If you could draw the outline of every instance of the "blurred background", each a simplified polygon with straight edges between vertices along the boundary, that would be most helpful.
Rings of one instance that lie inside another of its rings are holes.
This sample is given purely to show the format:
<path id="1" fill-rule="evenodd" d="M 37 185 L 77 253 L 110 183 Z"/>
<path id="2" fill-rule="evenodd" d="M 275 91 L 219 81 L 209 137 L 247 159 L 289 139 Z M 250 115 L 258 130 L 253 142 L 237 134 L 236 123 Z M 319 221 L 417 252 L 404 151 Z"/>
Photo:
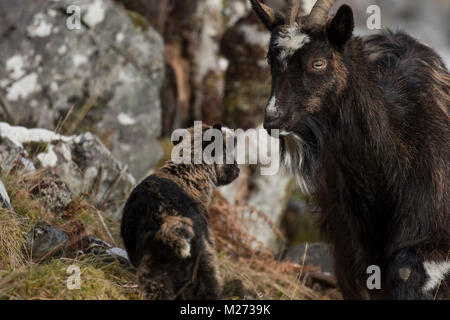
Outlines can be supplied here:
<path id="1" fill-rule="evenodd" d="M 79 135 L 86 138 L 86 144 L 74 143 L 68 146 L 55 145 L 49 149 L 31 145 L 38 156 L 37 161 L 28 159 L 31 154 L 20 156 L 33 162 L 36 168 L 50 168 L 68 187 L 74 195 L 92 192 L 92 185 L 97 185 L 96 204 L 101 203 L 106 216 L 117 219 L 130 188 L 161 165 L 170 157 L 171 144 L 169 138 L 174 129 L 191 126 L 195 119 L 210 124 L 221 122 L 231 128 L 247 129 L 261 126 L 264 110 L 270 91 L 270 72 L 266 62 L 269 34 L 258 21 L 246 0 L 0 0 L 0 121 L 4 122 L 1 128 L 0 159 L 5 163 L 15 151 L 18 155 L 23 151 L 14 144 L 6 144 L 6 138 L 21 142 L 41 142 L 36 132 L 14 129 L 14 126 L 54 130 L 65 136 Z M 275 176 L 261 176 L 257 166 L 245 166 L 238 180 L 220 190 L 220 205 L 214 208 L 220 214 L 225 206 L 245 222 L 248 234 L 258 243 L 266 247 L 279 259 L 287 259 L 303 265 L 305 249 L 309 249 L 306 264 L 319 265 L 322 271 L 332 273 L 327 247 L 321 244 L 318 231 L 314 225 L 314 213 L 305 196 L 296 191 L 290 177 L 281 173 Z M 357 25 L 355 34 L 364 35 L 380 31 L 367 29 L 367 8 L 372 4 L 380 7 L 381 27 L 403 30 L 435 49 L 450 67 L 450 2 L 446 0 L 348 0 L 338 2 L 334 8 L 346 2 L 353 8 Z M 81 13 L 81 27 L 72 30 L 66 22 L 74 17 L 66 10 L 72 5 L 78 6 Z M 286 10 L 286 0 L 265 0 L 267 4 L 282 11 Z M 303 0 L 302 14 L 308 14 L 315 1 Z M 85 132 L 91 132 L 94 138 L 83 136 Z"/>

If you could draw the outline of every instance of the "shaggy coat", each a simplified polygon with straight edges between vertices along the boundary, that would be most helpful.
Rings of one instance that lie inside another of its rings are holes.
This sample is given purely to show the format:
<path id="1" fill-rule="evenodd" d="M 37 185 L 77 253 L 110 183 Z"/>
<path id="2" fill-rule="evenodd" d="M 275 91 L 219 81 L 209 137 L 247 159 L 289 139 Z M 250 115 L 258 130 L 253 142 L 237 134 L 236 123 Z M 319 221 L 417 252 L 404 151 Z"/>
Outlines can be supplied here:
<path id="1" fill-rule="evenodd" d="M 208 206 L 216 186 L 228 184 L 238 176 L 239 172 L 237 165 L 199 164 L 176 164 L 170 161 L 155 173 L 142 181 L 132 192 L 124 208 L 121 226 L 121 234 L 131 262 L 138 269 L 138 276 L 146 298 L 151 299 L 219 299 L 221 294 L 220 280 L 218 275 L 213 243 L 209 227 Z M 203 127 L 204 131 L 210 127 Z"/>
<path id="2" fill-rule="evenodd" d="M 256 13 L 272 33 L 268 57 L 272 70 L 272 94 L 265 113 L 265 129 L 279 129 L 287 167 L 294 174 L 303 190 L 310 193 L 320 212 L 319 222 L 322 233 L 332 246 L 338 283 L 345 298 L 432 299 L 449 291 L 448 281 L 450 273 L 450 133 L 449 129 L 450 75 L 440 57 L 431 49 L 402 32 L 387 32 L 366 38 L 352 36 L 354 26 L 352 9 L 344 4 L 334 16 L 319 26 L 303 18 L 296 24 L 286 25 L 280 15 L 261 5 L 258 0 L 252 0 Z M 368 290 L 367 281 L 370 275 L 367 271 L 370 265 L 378 265 L 381 271 L 381 289 Z"/>

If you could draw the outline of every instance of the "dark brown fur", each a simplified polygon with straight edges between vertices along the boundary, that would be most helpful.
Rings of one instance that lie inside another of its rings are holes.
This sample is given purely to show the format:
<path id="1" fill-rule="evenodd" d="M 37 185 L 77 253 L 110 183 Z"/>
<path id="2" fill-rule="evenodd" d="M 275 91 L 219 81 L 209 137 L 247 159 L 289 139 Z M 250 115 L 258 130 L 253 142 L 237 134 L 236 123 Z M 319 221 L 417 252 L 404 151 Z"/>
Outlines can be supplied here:
<path id="1" fill-rule="evenodd" d="M 450 76 L 441 59 L 433 50 L 401 32 L 388 32 L 363 39 L 351 35 L 354 27 L 351 8 L 344 4 L 322 29 L 301 29 L 311 40 L 290 57 L 286 70 L 279 64 L 276 40 L 287 31 L 283 24 L 271 25 L 272 40 L 268 58 L 272 65 L 272 95 L 277 97 L 277 108 L 265 117 L 265 129 L 278 128 L 287 133 L 281 140 L 292 171 L 303 179 L 320 211 L 320 226 L 323 234 L 332 245 L 338 282 L 345 298 L 358 299 L 365 297 L 403 299 L 433 299 L 437 288 L 426 292 L 422 289 L 430 278 L 425 269 L 424 262 L 444 263 L 448 257 L 450 246 L 450 137 L 448 113 L 450 104 Z M 381 270 L 382 290 L 367 290 L 367 267 L 371 265 L 378 265 Z M 327 67 L 320 71 L 311 70 L 311 66 L 316 58 L 328 61 Z M 450 289 L 444 280 L 440 288 L 443 293 Z"/>
<path id="2" fill-rule="evenodd" d="M 177 164 L 169 161 L 166 165 L 140 183 L 132 192 L 125 206 L 121 226 L 121 234 L 131 262 L 137 268 L 139 279 L 146 298 L 153 299 L 219 299 L 221 292 L 221 286 L 218 274 L 213 242 L 209 227 L 208 206 L 216 186 L 227 184 L 236 178 L 239 172 L 237 165 Z M 211 128 L 204 126 L 203 130 Z"/>

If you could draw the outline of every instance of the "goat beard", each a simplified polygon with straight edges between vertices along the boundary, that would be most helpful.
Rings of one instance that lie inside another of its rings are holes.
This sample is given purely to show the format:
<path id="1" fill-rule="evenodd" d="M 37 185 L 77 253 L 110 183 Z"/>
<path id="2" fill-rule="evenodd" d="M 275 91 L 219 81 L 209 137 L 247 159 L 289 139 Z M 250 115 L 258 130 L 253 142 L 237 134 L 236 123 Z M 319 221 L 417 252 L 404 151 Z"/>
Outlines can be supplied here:
<path id="1" fill-rule="evenodd" d="M 283 166 L 288 173 L 294 177 L 297 185 L 304 194 L 309 195 L 315 190 L 315 176 L 320 164 L 320 159 L 323 142 L 323 131 L 318 123 L 311 119 L 303 123 L 300 130 L 290 132 L 286 135 L 280 137 L 281 153 L 281 158 Z"/>

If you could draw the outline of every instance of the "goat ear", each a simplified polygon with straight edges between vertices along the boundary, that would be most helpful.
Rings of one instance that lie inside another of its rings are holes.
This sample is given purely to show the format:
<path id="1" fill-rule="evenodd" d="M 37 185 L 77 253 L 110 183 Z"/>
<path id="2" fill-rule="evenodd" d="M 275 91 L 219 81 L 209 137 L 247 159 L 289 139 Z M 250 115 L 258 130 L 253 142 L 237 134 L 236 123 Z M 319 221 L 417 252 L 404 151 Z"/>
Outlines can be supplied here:
<path id="1" fill-rule="evenodd" d="M 330 43 L 339 48 L 341 47 L 351 38 L 354 27 L 354 22 L 353 13 L 351 7 L 347 5 L 342 5 L 338 10 L 336 14 L 328 25 L 327 28 L 327 35 Z"/>
<path id="2" fill-rule="evenodd" d="M 271 31 L 280 25 L 284 25 L 284 17 L 273 9 L 266 5 L 261 2 L 261 0 L 250 0 L 252 7 L 256 14 L 268 30 Z"/>

